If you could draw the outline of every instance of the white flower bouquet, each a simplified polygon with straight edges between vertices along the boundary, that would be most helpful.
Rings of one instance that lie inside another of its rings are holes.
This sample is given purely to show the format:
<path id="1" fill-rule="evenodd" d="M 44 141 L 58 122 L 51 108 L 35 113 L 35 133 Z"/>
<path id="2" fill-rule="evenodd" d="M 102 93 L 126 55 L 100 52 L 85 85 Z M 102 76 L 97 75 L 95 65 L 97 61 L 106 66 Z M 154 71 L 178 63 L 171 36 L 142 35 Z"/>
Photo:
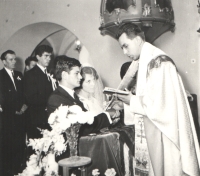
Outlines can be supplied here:
<path id="1" fill-rule="evenodd" d="M 104 175 L 107 176 L 115 176 L 116 174 L 116 172 L 114 168 L 109 168 L 105 171 Z M 99 176 L 100 174 L 99 169 L 96 169 L 92 170 L 92 176 Z M 73 172 L 71 175 L 72 176 L 76 176 Z"/>
<path id="2" fill-rule="evenodd" d="M 116 172 L 114 168 L 109 168 L 111 169 L 107 169 L 104 174 L 106 175 L 104 176 L 115 176 L 116 174 Z M 92 171 L 92 175 L 95 176 L 99 176 L 100 174 L 99 169 L 95 169 Z"/>
<path id="3" fill-rule="evenodd" d="M 90 112 L 84 112 L 78 105 L 68 106 L 62 106 L 62 105 L 52 113 L 50 115 L 48 119 L 48 123 L 49 123 L 52 129 L 51 131 L 47 130 L 48 129 L 40 130 L 44 137 L 37 139 L 29 139 L 28 146 L 30 146 L 35 150 L 36 154 L 30 156 L 26 169 L 20 174 L 17 176 L 28 176 L 40 174 L 43 169 L 46 175 L 48 174 L 57 176 L 58 174 L 56 170 L 55 169 L 50 171 L 47 169 L 51 169 L 52 167 L 47 166 L 48 160 L 47 158 L 48 154 L 52 153 L 56 155 L 59 155 L 66 151 L 67 147 L 67 143 L 70 143 L 70 135 L 72 134 L 67 133 L 73 129 L 77 129 L 74 127 L 80 126 L 85 123 L 92 124 L 94 120 L 94 114 Z M 64 131 L 67 135 L 67 140 L 64 139 L 63 135 Z"/>
<path id="4" fill-rule="evenodd" d="M 17 175 L 19 176 L 28 176 L 39 175 L 39 174 L 41 171 L 42 166 L 42 162 L 40 160 L 39 162 L 38 156 L 40 155 L 34 154 L 30 156 L 29 161 L 28 160 L 26 164 L 27 164 L 26 170 L 25 168 L 24 171 L 20 174 Z"/>

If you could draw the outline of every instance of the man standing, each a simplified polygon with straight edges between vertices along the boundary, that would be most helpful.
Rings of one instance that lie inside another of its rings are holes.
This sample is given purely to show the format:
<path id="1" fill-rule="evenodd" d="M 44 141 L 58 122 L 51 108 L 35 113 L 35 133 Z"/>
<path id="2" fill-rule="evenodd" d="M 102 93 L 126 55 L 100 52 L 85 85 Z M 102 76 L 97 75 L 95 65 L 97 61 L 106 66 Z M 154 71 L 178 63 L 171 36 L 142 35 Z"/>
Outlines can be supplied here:
<path id="1" fill-rule="evenodd" d="M 136 95 L 129 93 L 129 95 L 118 95 L 118 98 L 130 106 L 132 111 L 137 114 L 140 114 L 144 122 L 145 132 L 149 155 L 153 171 L 148 175 L 163 176 L 174 176 L 191 175 L 195 176 L 200 175 L 199 164 L 199 156 L 200 152 L 193 120 L 181 78 L 173 61 L 162 51 L 144 40 L 144 34 L 138 26 L 134 24 L 125 24 L 119 28 L 117 37 L 120 45 L 123 51 L 129 58 L 133 59 L 133 62 L 139 59 L 139 63 L 137 80 Z"/>
<path id="2" fill-rule="evenodd" d="M 16 56 L 15 52 L 11 50 L 7 50 L 1 55 L 1 59 L 5 67 L 0 71 L 0 85 L 1 83 L 0 90 L 0 109 L 2 117 L 2 124 L 3 144 L 2 148 L 3 158 L 3 175 L 12 176 L 20 171 L 20 166 L 22 163 L 25 146 L 25 131 L 24 126 L 25 120 L 23 115 L 24 111 L 23 105 L 24 101 L 23 94 L 23 78 L 22 73 L 14 70 L 16 62 Z"/>
<path id="3" fill-rule="evenodd" d="M 35 51 L 35 55 L 38 61 L 37 65 L 33 68 L 27 72 L 25 72 L 24 79 L 24 89 L 26 101 L 28 107 L 27 112 L 27 116 L 29 119 L 28 130 L 27 135 L 28 133 L 28 138 L 38 138 L 42 137 L 38 128 L 46 128 L 48 127 L 47 122 L 47 110 L 46 112 L 47 105 L 47 101 L 49 97 L 53 90 L 53 86 L 51 78 L 47 72 L 47 68 L 50 62 L 52 53 L 53 51 L 52 47 L 51 47 L 47 45 L 41 45 L 37 47 Z"/>

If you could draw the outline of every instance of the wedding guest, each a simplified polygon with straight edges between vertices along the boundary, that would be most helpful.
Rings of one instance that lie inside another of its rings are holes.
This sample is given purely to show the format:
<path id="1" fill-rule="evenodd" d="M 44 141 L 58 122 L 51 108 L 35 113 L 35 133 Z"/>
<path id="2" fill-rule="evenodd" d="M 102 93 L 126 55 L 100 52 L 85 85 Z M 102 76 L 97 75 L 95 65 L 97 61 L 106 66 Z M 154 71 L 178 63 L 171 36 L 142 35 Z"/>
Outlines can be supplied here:
<path id="1" fill-rule="evenodd" d="M 25 147 L 25 135 L 24 124 L 25 120 L 23 114 L 25 110 L 23 104 L 24 104 L 23 89 L 23 77 L 21 72 L 14 70 L 16 62 L 16 56 L 15 52 L 11 50 L 8 50 L 1 54 L 1 59 L 3 63 L 4 67 L 0 72 L 0 108 L 2 119 L 2 132 L 3 140 L 2 153 L 3 175 L 8 176 L 12 176 L 20 172 L 20 169 L 23 158 L 23 154 Z"/>
<path id="2" fill-rule="evenodd" d="M 53 88 L 52 80 L 49 75 L 47 71 L 47 68 L 50 62 L 53 51 L 52 47 L 51 47 L 47 45 L 41 45 L 37 47 L 35 51 L 35 55 L 38 61 L 37 65 L 27 72 L 25 72 L 24 79 L 24 90 L 25 94 L 26 102 L 28 106 L 27 112 L 27 116 L 29 119 L 28 130 L 27 134 L 29 139 L 30 138 L 38 138 L 42 137 L 42 136 L 38 128 L 49 128 L 47 122 L 47 118 L 48 118 L 46 109 L 47 107 L 47 102 L 50 95 L 53 91 L 54 87 Z"/>
<path id="3" fill-rule="evenodd" d="M 24 72 L 25 72 L 31 69 L 36 65 L 38 61 L 36 57 L 30 57 L 32 56 L 28 57 L 25 61 L 25 68 Z"/>
<path id="4" fill-rule="evenodd" d="M 37 63 L 37 61 L 38 61 L 36 57 L 33 57 L 32 56 L 28 57 L 25 61 L 25 65 L 24 74 L 27 70 L 28 71 L 34 67 Z M 26 120 L 26 134 L 29 128 L 28 123 L 29 125 L 29 120 L 27 112 L 27 110 L 24 115 L 27 117 Z M 27 104 L 26 106 L 26 108 L 28 108 Z M 28 104 L 26 102 L 24 103 Z"/>
<path id="5" fill-rule="evenodd" d="M 118 98 L 131 107 L 132 112 L 140 115 L 140 124 L 144 123 L 144 132 L 146 137 L 150 159 L 152 166 L 152 170 L 149 164 L 150 171 L 149 175 L 174 175 L 178 176 L 183 175 L 192 175 L 196 176 L 200 174 L 199 164 L 200 160 L 200 152 L 193 120 L 181 78 L 172 59 L 159 49 L 147 42 L 145 40 L 143 31 L 135 24 L 128 23 L 120 26 L 117 36 L 120 45 L 125 55 L 134 60 L 133 62 L 139 60 L 136 95 L 133 95 L 130 91 L 128 95 L 118 95 Z"/>

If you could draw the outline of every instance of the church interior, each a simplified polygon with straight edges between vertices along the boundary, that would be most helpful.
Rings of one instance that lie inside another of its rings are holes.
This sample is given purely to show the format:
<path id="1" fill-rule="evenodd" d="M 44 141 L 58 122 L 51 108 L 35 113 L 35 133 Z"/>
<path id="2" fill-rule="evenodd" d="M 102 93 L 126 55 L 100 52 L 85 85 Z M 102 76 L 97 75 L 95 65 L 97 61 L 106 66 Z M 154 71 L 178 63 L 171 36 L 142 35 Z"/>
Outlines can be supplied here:
<path id="1" fill-rule="evenodd" d="M 97 71 L 101 80 L 103 87 L 108 87 L 117 88 L 121 80 L 120 75 L 120 67 L 125 62 L 131 61 L 131 59 L 124 55 L 117 40 L 108 33 L 104 33 L 102 24 L 112 15 L 119 16 L 122 11 L 114 11 L 104 19 L 103 6 L 101 6 L 107 1 L 101 0 L 18 0 L 0 0 L 0 54 L 9 49 L 15 51 L 17 63 L 15 69 L 23 73 L 25 66 L 25 59 L 30 56 L 34 55 L 35 48 L 39 45 L 50 45 L 53 49 L 53 58 L 59 55 L 66 55 L 73 58 L 77 58 L 80 62 L 92 65 Z M 178 71 L 182 78 L 186 90 L 191 94 L 196 96 L 196 111 L 200 114 L 200 65 L 199 61 L 200 55 L 200 25 L 200 12 L 199 1 L 171 0 L 171 4 L 173 9 L 173 27 L 164 31 L 153 39 L 149 39 L 153 45 L 161 49 L 171 57 L 175 63 Z M 195 118 L 195 125 L 199 130 L 200 124 L 200 117 L 198 114 Z M 154 33 L 162 27 L 163 24 L 154 30 Z M 50 63 L 50 69 L 53 68 L 53 59 Z M 3 63 L 0 61 L 0 69 L 3 69 Z M 157 2 L 152 0 L 147 0 L 144 2 Z M 136 0 L 133 0 L 137 5 L 140 3 Z M 200 131 L 197 131 L 197 135 L 200 135 Z M 154 34 L 148 33 L 149 37 Z M 118 22 L 116 26 L 120 24 L 120 19 Z"/>

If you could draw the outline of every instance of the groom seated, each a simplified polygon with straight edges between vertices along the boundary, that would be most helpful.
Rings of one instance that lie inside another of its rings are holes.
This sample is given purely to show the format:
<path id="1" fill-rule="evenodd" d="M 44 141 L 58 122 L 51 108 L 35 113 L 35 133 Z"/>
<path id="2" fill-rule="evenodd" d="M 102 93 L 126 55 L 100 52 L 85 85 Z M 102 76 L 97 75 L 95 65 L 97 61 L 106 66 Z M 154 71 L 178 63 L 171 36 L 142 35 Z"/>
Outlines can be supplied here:
<path id="1" fill-rule="evenodd" d="M 56 79 L 59 81 L 59 85 L 57 89 L 52 93 L 48 101 L 47 109 L 49 114 L 55 111 L 61 104 L 64 106 L 68 106 L 77 105 L 81 107 L 83 111 L 87 111 L 84 107 L 82 103 L 79 99 L 77 95 L 75 94 L 74 89 L 75 88 L 80 86 L 80 82 L 82 78 L 80 74 L 80 69 L 81 65 L 79 61 L 77 59 L 66 57 L 68 56 L 63 55 L 62 56 L 58 56 L 56 59 L 57 61 L 55 75 L 56 75 Z M 87 124 L 83 124 L 80 129 L 79 136 L 85 136 L 91 133 L 98 133 L 101 129 L 109 126 L 112 122 L 110 116 L 113 116 L 115 114 L 115 110 L 109 110 L 109 111 L 99 114 L 98 115 L 94 117 L 94 121 L 92 125 Z"/>

